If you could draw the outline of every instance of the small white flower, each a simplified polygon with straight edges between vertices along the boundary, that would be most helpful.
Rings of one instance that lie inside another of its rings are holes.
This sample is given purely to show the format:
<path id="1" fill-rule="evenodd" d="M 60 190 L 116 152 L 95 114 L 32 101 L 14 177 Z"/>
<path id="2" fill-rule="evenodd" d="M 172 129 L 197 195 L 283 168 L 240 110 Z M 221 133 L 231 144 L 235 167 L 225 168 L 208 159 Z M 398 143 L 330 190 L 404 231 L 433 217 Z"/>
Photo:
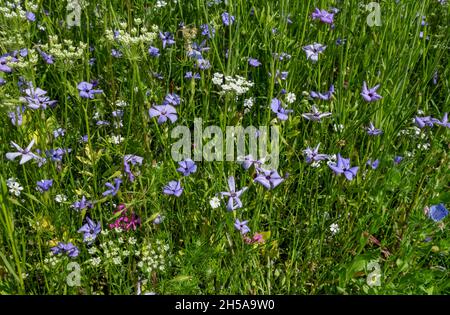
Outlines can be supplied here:
<path id="1" fill-rule="evenodd" d="M 62 194 L 59 194 L 55 196 L 55 200 L 57 203 L 61 203 L 66 201 L 67 199 L 67 197 L 66 196 Z"/>
<path id="2" fill-rule="evenodd" d="M 291 93 L 287 93 L 286 96 L 286 102 L 290 104 L 294 103 L 296 99 L 296 95 L 294 93 L 290 92 Z"/>
<path id="3" fill-rule="evenodd" d="M 117 265 L 121 264 L 122 261 L 120 257 L 115 257 L 113 258 L 113 262 L 116 266 Z"/>
<path id="4" fill-rule="evenodd" d="M 96 247 L 92 247 L 88 249 L 88 253 L 92 255 L 96 253 L 97 252 L 97 248 Z"/>
<path id="5" fill-rule="evenodd" d="M 244 102 L 244 107 L 248 108 L 249 110 L 254 104 L 254 98 L 247 98 L 249 99 L 245 99 Z"/>
<path id="6" fill-rule="evenodd" d="M 23 187 L 17 182 L 13 182 L 7 187 L 9 187 L 9 191 L 10 193 L 15 195 L 16 196 L 20 196 L 21 192 L 23 189 Z"/>
<path id="7" fill-rule="evenodd" d="M 220 205 L 220 199 L 217 197 L 213 197 L 209 202 L 212 208 L 215 209 L 219 207 Z"/>
<path id="8" fill-rule="evenodd" d="M 120 135 L 112 135 L 110 138 L 109 142 L 113 144 L 117 144 L 116 145 L 121 143 L 122 141 L 123 143 L 124 138 Z"/>
<path id="9" fill-rule="evenodd" d="M 92 258 L 91 261 L 91 265 L 94 266 L 98 266 L 101 262 L 101 258 L 99 257 L 95 257 L 97 258 Z"/>
<path id="10" fill-rule="evenodd" d="M 337 234 L 339 231 L 339 227 L 337 223 L 334 223 L 330 225 L 330 230 L 332 234 L 333 235 Z"/>
<path id="11" fill-rule="evenodd" d="M 333 129 L 334 127 L 335 132 L 342 131 L 344 129 L 344 125 L 340 124 L 333 124 Z"/>

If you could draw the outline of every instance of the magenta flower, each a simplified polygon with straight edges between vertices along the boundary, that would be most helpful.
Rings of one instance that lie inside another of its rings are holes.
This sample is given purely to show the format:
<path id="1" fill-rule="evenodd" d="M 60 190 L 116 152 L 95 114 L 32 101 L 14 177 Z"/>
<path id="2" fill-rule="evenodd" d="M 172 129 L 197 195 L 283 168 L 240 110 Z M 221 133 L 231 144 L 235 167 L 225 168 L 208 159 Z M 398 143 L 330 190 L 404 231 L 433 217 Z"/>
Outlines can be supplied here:
<path id="1" fill-rule="evenodd" d="M 131 212 L 131 216 L 127 214 L 127 209 L 124 204 L 119 204 L 114 212 L 115 215 L 119 213 L 120 217 L 116 219 L 116 221 L 108 226 L 111 228 L 109 229 L 120 228 L 127 231 L 131 229 L 136 230 L 138 226 L 142 225 L 141 224 L 141 221 L 139 217 L 133 212 Z"/>

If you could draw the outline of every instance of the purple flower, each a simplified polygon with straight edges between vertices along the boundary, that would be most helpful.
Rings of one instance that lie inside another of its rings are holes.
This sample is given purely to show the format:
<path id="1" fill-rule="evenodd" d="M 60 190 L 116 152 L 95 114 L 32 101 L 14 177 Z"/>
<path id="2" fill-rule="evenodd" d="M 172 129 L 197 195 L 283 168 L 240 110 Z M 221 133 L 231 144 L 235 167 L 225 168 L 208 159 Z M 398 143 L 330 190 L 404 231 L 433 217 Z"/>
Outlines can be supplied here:
<path id="1" fill-rule="evenodd" d="M 198 68 L 202 70 L 206 70 L 210 68 L 211 66 L 210 62 L 208 61 L 210 60 L 202 59 L 197 59 L 196 62 L 197 69 Z"/>
<path id="2" fill-rule="evenodd" d="M 104 185 L 109 188 L 109 189 L 101 194 L 104 196 L 109 196 L 107 195 L 114 196 L 115 196 L 119 190 L 120 186 L 120 185 L 122 182 L 123 181 L 119 178 L 115 178 L 114 181 L 114 185 L 108 182 Z"/>
<path id="3" fill-rule="evenodd" d="M 201 33 L 203 36 L 207 36 L 208 38 L 209 39 L 215 36 L 215 31 L 214 27 L 210 26 L 207 24 L 203 24 L 199 26 L 202 31 Z"/>
<path id="4" fill-rule="evenodd" d="M 28 49 L 26 48 L 21 49 L 19 51 L 19 55 L 22 57 L 26 57 L 28 54 Z"/>
<path id="5" fill-rule="evenodd" d="M 6 80 L 5 79 L 0 77 L 0 86 L 4 85 L 6 82 Z"/>
<path id="6" fill-rule="evenodd" d="M 171 45 L 175 44 L 175 42 L 173 36 L 170 32 L 163 32 L 165 33 L 159 32 L 159 36 L 162 41 L 163 45 L 163 49 L 167 48 L 166 47 L 166 45 Z"/>
<path id="7" fill-rule="evenodd" d="M 131 167 L 129 163 L 131 163 L 131 165 L 137 165 L 135 164 L 142 165 L 143 159 L 142 157 L 134 155 L 130 155 L 130 154 L 124 156 L 124 170 L 127 175 L 128 175 L 128 179 L 132 182 L 133 182 L 135 177 L 133 173 L 131 171 Z"/>
<path id="8" fill-rule="evenodd" d="M 380 86 L 379 84 L 375 86 L 372 88 L 368 89 L 367 86 L 366 82 L 364 80 L 361 94 L 365 101 L 370 102 L 376 101 L 382 98 L 376 91 Z"/>
<path id="9" fill-rule="evenodd" d="M 26 11 L 26 17 L 28 21 L 33 22 L 36 20 L 35 14 L 32 12 L 28 11 L 27 13 Z"/>
<path id="10" fill-rule="evenodd" d="M 17 58 L 11 56 L 7 54 L 0 57 L 0 70 L 1 72 L 10 73 L 12 72 L 12 68 L 7 64 L 9 63 L 18 61 Z"/>
<path id="11" fill-rule="evenodd" d="M 333 24 L 334 13 L 330 13 L 325 10 L 321 10 L 317 8 L 316 8 L 314 12 L 312 14 L 312 18 L 313 20 L 320 19 L 321 22 L 328 24 Z"/>
<path id="12" fill-rule="evenodd" d="M 348 158 L 342 158 L 342 156 L 338 152 L 337 159 L 337 164 L 335 163 L 330 163 L 329 166 L 335 173 L 336 174 L 341 174 L 343 173 L 348 180 L 352 180 L 356 175 L 359 168 L 360 167 L 350 167 L 350 159 Z"/>
<path id="13" fill-rule="evenodd" d="M 449 212 L 448 211 L 445 207 L 443 203 L 437 205 L 433 205 L 428 209 L 427 213 L 429 218 L 436 222 L 438 222 L 442 220 L 447 216 Z"/>
<path id="14" fill-rule="evenodd" d="M 16 106 L 16 111 L 8 112 L 8 117 L 10 118 L 11 122 L 14 126 L 21 126 L 23 122 L 23 114 L 25 111 L 26 106 L 18 106 L 17 108 Z"/>
<path id="15" fill-rule="evenodd" d="M 70 242 L 66 244 L 59 242 L 57 246 L 51 248 L 52 253 L 55 255 L 62 253 L 64 254 L 65 252 L 70 258 L 77 257 L 79 254 L 79 249 Z"/>
<path id="16" fill-rule="evenodd" d="M 80 82 L 77 86 L 78 91 L 79 89 L 79 93 L 80 97 L 85 98 L 94 99 L 94 95 L 96 94 L 100 94 L 104 91 L 100 90 L 95 90 L 93 89 L 94 85 L 90 83 L 86 82 L 82 81 L 84 82 Z"/>
<path id="17" fill-rule="evenodd" d="M 369 159 L 366 164 L 367 165 L 371 167 L 372 169 L 376 169 L 377 168 L 379 164 L 379 160 L 378 159 L 372 162 L 371 159 Z"/>
<path id="18" fill-rule="evenodd" d="M 258 174 L 254 180 L 254 181 L 259 183 L 268 189 L 273 189 L 281 183 L 284 179 L 280 176 L 276 170 L 265 170 L 261 169 L 259 174 Z"/>
<path id="19" fill-rule="evenodd" d="M 275 113 L 277 114 L 277 118 L 283 121 L 287 120 L 288 118 L 288 114 L 292 113 L 294 111 L 291 109 L 287 109 L 282 106 L 282 102 L 276 98 L 273 98 L 271 102 L 271 110 Z"/>
<path id="20" fill-rule="evenodd" d="M 275 77 L 275 79 L 286 80 L 288 75 L 288 71 L 282 71 L 276 70 Z M 269 76 L 271 76 L 271 73 L 269 73 Z M 278 84 L 278 80 L 276 83 Z"/>
<path id="21" fill-rule="evenodd" d="M 204 52 L 209 50 L 211 48 L 207 47 L 206 46 L 206 40 L 203 40 L 200 45 L 195 42 L 192 43 L 191 47 L 192 49 L 188 52 L 188 56 L 191 58 L 196 59 L 203 59 L 202 54 Z"/>
<path id="22" fill-rule="evenodd" d="M 122 110 L 116 110 L 112 112 L 113 117 L 119 118 L 123 117 L 124 111 Z"/>
<path id="23" fill-rule="evenodd" d="M 394 159 L 394 163 L 398 165 L 403 159 L 403 157 L 401 156 L 395 156 Z"/>
<path id="24" fill-rule="evenodd" d="M 48 157 L 53 161 L 62 161 L 63 156 L 70 151 L 60 148 L 58 148 L 56 149 L 47 150 L 46 153 L 47 157 Z"/>
<path id="25" fill-rule="evenodd" d="M 201 79 L 201 77 L 199 73 L 195 73 L 194 75 L 191 71 L 187 72 L 186 71 L 185 78 L 188 79 Z"/>
<path id="26" fill-rule="evenodd" d="M 310 96 L 313 98 L 318 98 L 322 100 L 330 100 L 333 95 L 334 91 L 334 85 L 331 85 L 328 91 L 324 93 L 317 92 L 313 91 L 310 92 Z"/>
<path id="27" fill-rule="evenodd" d="M 438 76 L 438 71 L 435 71 L 433 75 L 433 83 L 435 86 L 438 82 L 439 74 Z"/>
<path id="28" fill-rule="evenodd" d="M 446 114 L 445 112 L 441 121 L 437 119 L 433 118 L 432 117 L 432 122 L 438 125 L 445 127 L 450 128 L 450 124 L 448 120 L 448 114 L 446 111 Z"/>
<path id="29" fill-rule="evenodd" d="M 238 159 L 238 162 L 242 165 L 245 170 L 247 170 L 253 165 L 255 165 L 255 167 L 260 167 L 262 164 L 262 162 L 258 160 L 255 160 L 252 155 L 247 155 L 242 158 Z"/>
<path id="30" fill-rule="evenodd" d="M 91 245 L 101 231 L 101 226 L 100 222 L 96 223 L 93 221 L 88 217 L 86 217 L 87 223 L 82 226 L 77 232 L 79 233 L 83 233 L 83 241 Z"/>
<path id="31" fill-rule="evenodd" d="M 158 117 L 158 124 L 161 124 L 167 121 L 168 118 L 173 124 L 177 119 L 177 114 L 176 110 L 173 106 L 169 105 L 154 105 L 149 111 L 150 118 L 157 117 Z"/>
<path id="32" fill-rule="evenodd" d="M 18 157 L 19 157 L 20 155 L 21 159 L 19 164 L 21 165 L 27 162 L 32 159 L 36 159 L 40 157 L 30 151 L 35 142 L 33 138 L 32 140 L 29 144 L 25 149 L 23 149 L 15 143 L 16 142 L 11 141 L 11 145 L 15 147 L 17 151 L 18 152 L 10 152 L 6 153 L 6 158 L 9 160 L 13 160 Z"/>
<path id="33" fill-rule="evenodd" d="M 53 131 L 53 135 L 55 139 L 59 137 L 63 137 L 65 134 L 66 130 L 62 128 L 59 128 Z"/>
<path id="34" fill-rule="evenodd" d="M 223 12 L 221 16 L 223 24 L 226 26 L 228 26 L 234 23 L 235 19 L 235 17 L 228 14 L 230 13 L 227 12 Z"/>
<path id="35" fill-rule="evenodd" d="M 316 121 L 321 121 L 321 119 L 327 117 L 331 116 L 331 113 L 329 112 L 325 112 L 323 113 L 317 110 L 317 108 L 313 105 L 311 109 L 312 109 L 312 112 L 308 113 L 303 113 L 302 116 L 307 119 L 309 120 Z"/>
<path id="36" fill-rule="evenodd" d="M 175 181 L 170 181 L 163 189 L 163 193 L 169 195 L 174 195 L 177 197 L 178 197 L 182 194 L 183 190 L 183 189 L 181 186 L 181 185 L 180 181 L 176 181 L 174 180 Z"/>
<path id="37" fill-rule="evenodd" d="M 151 46 L 150 47 L 148 50 L 148 51 L 150 55 L 150 56 L 155 57 L 159 57 L 160 55 L 159 49 L 155 47 Z"/>
<path id="38" fill-rule="evenodd" d="M 47 64 L 54 64 L 54 60 L 52 55 L 46 53 L 40 50 L 38 50 L 41 56 L 44 60 L 46 63 Z"/>
<path id="39" fill-rule="evenodd" d="M 163 105 L 165 105 L 169 104 L 175 106 L 179 105 L 181 103 L 181 99 L 180 96 L 175 93 L 171 93 L 167 94 L 163 102 Z"/>
<path id="40" fill-rule="evenodd" d="M 246 220 L 241 222 L 240 220 L 236 219 L 234 225 L 235 228 L 243 235 L 244 235 L 249 232 L 250 232 L 250 228 L 247 226 L 248 220 Z"/>
<path id="41" fill-rule="evenodd" d="M 261 65 L 261 61 L 260 63 L 257 59 L 253 58 L 249 58 L 248 61 L 249 65 L 253 67 L 257 67 Z"/>
<path id="42" fill-rule="evenodd" d="M 426 126 L 431 127 L 433 127 L 433 118 L 432 120 L 431 116 L 421 117 L 416 116 L 414 120 L 418 127 L 422 129 L 423 128 Z"/>
<path id="43" fill-rule="evenodd" d="M 277 53 L 275 53 L 272 55 L 280 61 L 286 60 L 290 60 L 291 59 L 291 55 L 284 52 L 283 52 L 279 54 Z"/>
<path id="44" fill-rule="evenodd" d="M 44 96 L 48 93 L 47 92 L 39 88 L 34 89 L 31 85 L 30 88 L 25 89 L 26 96 L 22 98 L 21 99 L 26 101 L 29 108 L 34 109 L 36 109 L 34 110 L 41 108 L 46 110 L 47 106 L 54 107 L 57 101 L 55 100 L 50 100 L 49 96 Z"/>
<path id="45" fill-rule="evenodd" d="M 86 209 L 94 207 L 93 206 L 92 202 L 88 201 L 84 195 L 83 195 L 81 200 L 75 202 L 70 206 L 73 208 L 78 211 L 79 211 Z"/>
<path id="46" fill-rule="evenodd" d="M 53 180 L 51 179 L 49 180 L 41 180 L 37 182 L 37 186 L 36 189 L 41 193 L 42 193 L 49 190 L 53 183 Z"/>
<path id="47" fill-rule="evenodd" d="M 321 53 L 328 47 L 318 43 L 316 43 L 309 45 L 305 46 L 302 48 L 305 52 L 306 54 L 307 60 L 311 60 L 314 63 L 318 61 L 318 57 L 320 53 Z"/>
<path id="48" fill-rule="evenodd" d="M 97 127 L 98 126 L 110 125 L 110 122 L 101 120 L 98 120 L 96 123 Z"/>
<path id="49" fill-rule="evenodd" d="M 302 152 L 306 155 L 306 162 L 309 163 L 316 162 L 327 159 L 329 155 L 325 154 L 319 154 L 318 150 L 319 150 L 320 143 L 313 149 L 312 149 L 309 147 Z"/>
<path id="50" fill-rule="evenodd" d="M 336 40 L 336 44 L 337 46 L 342 45 L 346 43 L 346 39 L 343 39 L 339 38 Z"/>
<path id="51" fill-rule="evenodd" d="M 191 174 L 196 172 L 197 168 L 195 162 L 191 159 L 188 158 L 184 160 L 179 162 L 178 163 L 180 167 L 176 170 L 181 173 L 185 176 L 187 176 Z"/>
<path id="52" fill-rule="evenodd" d="M 112 57 L 117 58 L 123 57 L 121 56 L 123 55 L 122 52 L 120 50 L 112 49 L 111 52 Z"/>
<path id="53" fill-rule="evenodd" d="M 379 135 L 383 133 L 381 129 L 379 129 L 375 128 L 372 122 L 370 122 L 369 127 L 366 128 L 368 135 L 370 135 L 374 136 Z"/>
<path id="54" fill-rule="evenodd" d="M 235 180 L 233 176 L 228 177 L 228 183 L 229 191 L 227 192 L 222 192 L 220 193 L 222 197 L 225 196 L 229 197 L 229 199 L 227 205 L 227 210 L 230 211 L 240 208 L 242 208 L 243 205 L 241 199 L 240 201 L 240 197 L 242 194 L 247 188 L 248 187 L 243 187 L 241 190 L 237 191 L 236 190 Z"/>

